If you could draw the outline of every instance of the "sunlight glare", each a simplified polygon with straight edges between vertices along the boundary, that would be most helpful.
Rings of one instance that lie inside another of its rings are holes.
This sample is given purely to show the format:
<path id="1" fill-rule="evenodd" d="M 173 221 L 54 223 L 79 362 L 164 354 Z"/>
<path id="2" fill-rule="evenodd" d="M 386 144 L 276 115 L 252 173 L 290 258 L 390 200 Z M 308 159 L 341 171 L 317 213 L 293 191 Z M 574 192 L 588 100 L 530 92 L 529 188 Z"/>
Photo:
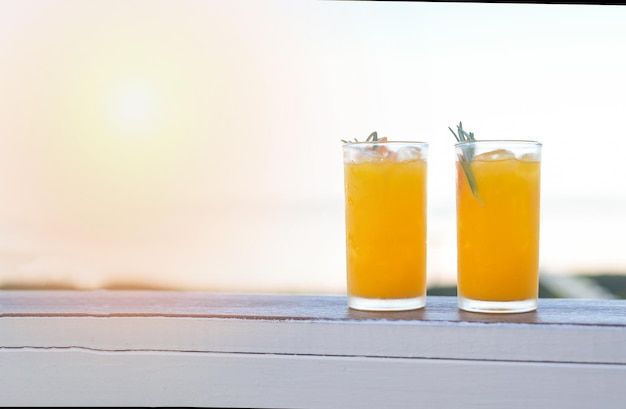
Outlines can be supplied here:
<path id="1" fill-rule="evenodd" d="M 113 90 L 109 100 L 109 109 L 111 124 L 115 130 L 126 134 L 131 133 L 135 135 L 142 132 L 153 131 L 157 124 L 160 107 L 158 94 L 154 86 L 137 82 L 130 82 L 117 85 Z"/>

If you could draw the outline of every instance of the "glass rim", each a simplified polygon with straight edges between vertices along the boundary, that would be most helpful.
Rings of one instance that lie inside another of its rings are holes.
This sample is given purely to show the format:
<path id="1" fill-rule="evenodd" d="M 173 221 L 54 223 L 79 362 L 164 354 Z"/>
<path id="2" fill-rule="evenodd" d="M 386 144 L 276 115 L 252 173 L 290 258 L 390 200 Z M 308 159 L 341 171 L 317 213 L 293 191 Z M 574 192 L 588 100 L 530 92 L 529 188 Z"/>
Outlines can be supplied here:
<path id="1" fill-rule="evenodd" d="M 420 141 L 401 141 L 396 140 L 392 141 L 365 141 L 351 142 L 349 141 L 344 143 L 343 146 L 361 146 L 382 145 L 417 145 L 428 146 L 429 144 L 428 142 Z"/>
<path id="2" fill-rule="evenodd" d="M 537 146 L 541 147 L 542 143 L 538 141 L 534 140 L 512 139 L 481 139 L 483 140 L 465 141 L 456 142 L 455 146 L 467 145 L 470 144 L 496 144 L 500 143 L 507 144 L 515 144 L 531 146 Z"/>

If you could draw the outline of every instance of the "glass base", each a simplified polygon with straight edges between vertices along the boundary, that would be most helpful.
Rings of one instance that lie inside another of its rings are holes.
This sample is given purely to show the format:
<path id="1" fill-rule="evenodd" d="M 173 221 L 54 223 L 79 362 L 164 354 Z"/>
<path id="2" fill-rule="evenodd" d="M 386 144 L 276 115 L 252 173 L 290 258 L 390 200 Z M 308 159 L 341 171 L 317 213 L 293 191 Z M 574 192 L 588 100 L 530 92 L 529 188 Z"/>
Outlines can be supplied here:
<path id="1" fill-rule="evenodd" d="M 458 305 L 460 309 L 468 312 L 491 313 L 522 313 L 536 310 L 538 305 L 538 300 L 535 298 L 525 300 L 511 301 L 485 301 L 475 300 L 459 296 L 458 299 Z"/>
<path id="2" fill-rule="evenodd" d="M 412 310 L 422 308 L 426 305 L 426 296 L 402 299 L 391 299 L 369 298 L 365 298 L 353 296 L 348 296 L 348 306 L 353 309 L 367 311 L 401 311 Z"/>

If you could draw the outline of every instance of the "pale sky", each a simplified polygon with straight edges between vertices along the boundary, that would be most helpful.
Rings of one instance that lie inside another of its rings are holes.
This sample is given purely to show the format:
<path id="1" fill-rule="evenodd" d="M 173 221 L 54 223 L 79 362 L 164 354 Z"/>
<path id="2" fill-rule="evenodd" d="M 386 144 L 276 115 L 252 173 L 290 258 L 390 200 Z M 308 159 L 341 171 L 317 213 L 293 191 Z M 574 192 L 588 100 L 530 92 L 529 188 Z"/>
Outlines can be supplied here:
<path id="1" fill-rule="evenodd" d="M 429 142 L 429 282 L 447 282 L 455 276 L 453 137 L 448 130 L 460 121 L 480 139 L 531 139 L 543 142 L 541 269 L 561 273 L 597 271 L 626 272 L 626 186 L 620 177 L 626 173 L 626 143 L 622 123 L 626 109 L 626 6 L 411 2 L 289 1 L 0 0 L 0 283 L 72 282 L 84 288 L 97 288 L 118 280 L 187 289 L 255 291 L 344 292 L 343 180 L 340 139 L 363 138 L 375 130 L 391 139 Z"/>

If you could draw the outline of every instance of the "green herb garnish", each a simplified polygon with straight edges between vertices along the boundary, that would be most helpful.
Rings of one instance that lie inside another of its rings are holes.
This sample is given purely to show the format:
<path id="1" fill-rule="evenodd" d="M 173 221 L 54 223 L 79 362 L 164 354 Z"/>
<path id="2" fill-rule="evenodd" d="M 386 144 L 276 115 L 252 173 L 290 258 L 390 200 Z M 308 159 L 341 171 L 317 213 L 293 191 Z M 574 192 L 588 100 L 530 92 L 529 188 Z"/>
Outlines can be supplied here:
<path id="1" fill-rule="evenodd" d="M 464 171 L 473 194 L 482 206 L 484 205 L 480 197 L 475 179 L 471 167 L 471 163 L 474 158 L 474 148 L 471 144 L 466 146 L 463 146 L 462 153 L 459 157 L 461 165 Z M 458 135 L 450 127 L 448 128 L 455 137 L 458 142 L 469 142 L 476 141 L 473 132 L 467 133 L 462 127 L 462 122 L 458 122 L 457 129 Z"/>
<path id="2" fill-rule="evenodd" d="M 371 141 L 373 142 L 378 141 L 378 136 L 376 131 L 374 131 L 367 137 L 366 142 L 370 142 Z M 340 140 L 344 143 L 359 142 L 355 137 L 354 140 L 355 141 L 342 140 L 344 139 Z"/>

